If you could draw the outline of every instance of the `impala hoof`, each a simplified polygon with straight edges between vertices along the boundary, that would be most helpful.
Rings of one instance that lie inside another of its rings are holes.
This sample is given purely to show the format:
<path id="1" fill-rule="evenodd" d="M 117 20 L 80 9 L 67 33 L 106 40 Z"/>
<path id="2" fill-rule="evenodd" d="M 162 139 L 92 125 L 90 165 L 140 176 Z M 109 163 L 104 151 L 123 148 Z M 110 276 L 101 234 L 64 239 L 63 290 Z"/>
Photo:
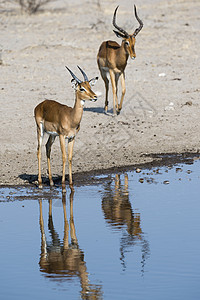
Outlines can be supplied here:
<path id="1" fill-rule="evenodd" d="M 119 108 L 121 107 L 117 108 L 116 112 L 117 110 L 117 115 L 119 115 L 121 111 L 121 108 Z"/>

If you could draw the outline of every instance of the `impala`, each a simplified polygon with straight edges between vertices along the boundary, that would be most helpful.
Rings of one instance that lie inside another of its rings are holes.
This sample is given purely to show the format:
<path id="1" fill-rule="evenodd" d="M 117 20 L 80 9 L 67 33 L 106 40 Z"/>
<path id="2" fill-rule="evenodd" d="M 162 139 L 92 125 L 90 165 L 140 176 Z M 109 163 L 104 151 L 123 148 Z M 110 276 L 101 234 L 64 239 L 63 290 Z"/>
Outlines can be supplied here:
<path id="1" fill-rule="evenodd" d="M 122 39 L 121 47 L 116 41 L 104 41 L 101 45 L 97 57 L 97 61 L 100 72 L 105 84 L 106 93 L 105 102 L 105 113 L 107 113 L 108 105 L 108 99 L 109 81 L 107 75 L 110 74 L 111 81 L 113 93 L 113 114 L 115 115 L 117 110 L 118 115 L 122 108 L 123 101 L 125 93 L 125 77 L 124 73 L 129 55 L 131 59 L 135 59 L 136 55 L 134 47 L 135 45 L 135 36 L 139 33 L 143 26 L 143 22 L 139 18 L 137 14 L 136 7 L 134 4 L 134 10 L 136 19 L 139 23 L 139 27 L 135 30 L 133 34 L 129 34 L 123 29 L 116 24 L 116 14 L 119 6 L 117 6 L 114 12 L 113 19 L 113 25 L 117 30 L 113 30 L 117 37 Z M 117 88 L 119 77 L 121 78 L 122 93 L 121 98 L 120 104 L 118 106 L 117 92 Z"/>
<path id="2" fill-rule="evenodd" d="M 65 144 L 65 139 L 68 139 L 68 152 L 69 174 L 69 184 L 72 185 L 72 162 L 73 148 L 76 135 L 80 129 L 80 124 L 82 117 L 84 104 L 86 100 L 95 101 L 97 100 L 97 95 L 91 90 L 91 85 L 94 85 L 98 78 L 98 77 L 89 80 L 85 72 L 78 66 L 79 69 L 83 75 L 85 81 L 82 81 L 76 77 L 72 71 L 66 66 L 72 77 L 72 86 L 75 90 L 75 103 L 73 108 L 66 105 L 61 104 L 53 100 L 45 100 L 35 107 L 34 114 L 37 127 L 37 132 L 38 146 L 37 150 L 38 164 L 38 184 L 40 188 L 42 187 L 41 168 L 41 147 L 44 134 L 46 132 L 49 136 L 48 140 L 46 144 L 46 152 L 50 185 L 53 186 L 52 174 L 51 172 L 50 159 L 51 147 L 55 140 L 56 136 L 59 136 L 60 144 L 62 155 L 63 166 L 62 171 L 62 179 L 63 191 L 65 191 L 65 166 L 67 157 L 66 153 Z"/>

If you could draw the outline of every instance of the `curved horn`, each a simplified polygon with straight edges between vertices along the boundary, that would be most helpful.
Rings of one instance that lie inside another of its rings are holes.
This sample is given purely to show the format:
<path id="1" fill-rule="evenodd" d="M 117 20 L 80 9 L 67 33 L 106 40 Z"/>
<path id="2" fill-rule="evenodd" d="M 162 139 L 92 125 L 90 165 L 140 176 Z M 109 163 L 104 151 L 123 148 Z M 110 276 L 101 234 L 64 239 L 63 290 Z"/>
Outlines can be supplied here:
<path id="1" fill-rule="evenodd" d="M 81 83 L 82 81 L 78 79 L 70 69 L 66 66 L 65 66 L 70 73 L 73 78 L 74 78 L 77 83 Z"/>
<path id="2" fill-rule="evenodd" d="M 124 35 L 125 38 L 126 36 L 126 39 L 129 35 L 127 32 L 116 24 L 116 14 L 119 7 L 119 5 L 118 5 L 115 10 L 114 12 L 113 19 L 113 26 Z"/>
<path id="3" fill-rule="evenodd" d="M 77 66 L 81 72 L 84 78 L 84 81 L 89 81 L 89 80 L 85 72 L 77 65 Z"/>
<path id="4" fill-rule="evenodd" d="M 134 4 L 134 8 L 135 16 L 140 25 L 135 31 L 133 34 L 134 37 L 138 34 L 143 27 L 143 23 L 139 17 L 138 17 L 136 9 L 136 7 Z"/>

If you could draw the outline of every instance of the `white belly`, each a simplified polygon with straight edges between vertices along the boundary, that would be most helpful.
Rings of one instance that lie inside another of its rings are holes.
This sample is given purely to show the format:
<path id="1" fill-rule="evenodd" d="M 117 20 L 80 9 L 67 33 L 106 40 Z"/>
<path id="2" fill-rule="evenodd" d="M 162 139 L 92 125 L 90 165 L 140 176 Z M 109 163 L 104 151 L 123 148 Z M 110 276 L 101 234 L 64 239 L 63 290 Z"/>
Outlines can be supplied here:
<path id="1" fill-rule="evenodd" d="M 54 136 L 58 136 L 58 133 L 57 132 L 45 131 L 47 134 Z"/>

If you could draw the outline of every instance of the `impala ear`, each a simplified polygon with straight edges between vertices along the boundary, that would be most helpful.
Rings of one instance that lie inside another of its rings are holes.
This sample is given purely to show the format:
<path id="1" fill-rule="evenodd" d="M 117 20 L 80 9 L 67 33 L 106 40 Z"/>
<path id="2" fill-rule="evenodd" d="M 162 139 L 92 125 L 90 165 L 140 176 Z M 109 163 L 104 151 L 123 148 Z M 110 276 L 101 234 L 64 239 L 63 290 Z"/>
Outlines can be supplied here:
<path id="1" fill-rule="evenodd" d="M 89 82 L 91 86 L 94 86 L 96 83 L 98 79 L 98 77 L 94 77 L 96 78 L 92 78 Z"/>
<path id="2" fill-rule="evenodd" d="M 72 87 L 73 89 L 74 87 L 75 91 L 78 85 L 77 81 L 74 79 L 71 80 Z"/>
<path id="3" fill-rule="evenodd" d="M 124 35 L 117 31 L 113 30 L 113 31 L 116 35 L 119 39 L 120 38 L 124 39 L 126 37 Z"/>

